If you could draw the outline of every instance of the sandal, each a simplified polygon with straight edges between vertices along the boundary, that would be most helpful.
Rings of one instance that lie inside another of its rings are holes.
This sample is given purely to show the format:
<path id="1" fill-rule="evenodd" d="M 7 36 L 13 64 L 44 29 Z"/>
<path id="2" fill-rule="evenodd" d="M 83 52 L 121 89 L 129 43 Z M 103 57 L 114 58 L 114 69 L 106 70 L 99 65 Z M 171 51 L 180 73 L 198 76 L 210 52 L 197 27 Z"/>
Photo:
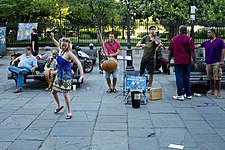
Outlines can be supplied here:
<path id="1" fill-rule="evenodd" d="M 117 93 L 118 91 L 119 90 L 113 89 L 112 92 Z"/>
<path id="2" fill-rule="evenodd" d="M 208 94 L 208 96 L 217 96 L 213 93 L 211 92 L 206 94 Z"/>
<path id="3" fill-rule="evenodd" d="M 220 94 L 219 96 L 218 94 L 217 99 L 223 99 L 223 98 Z"/>
<path id="4" fill-rule="evenodd" d="M 112 92 L 112 89 L 109 88 L 107 91 L 108 94 Z"/>
<path id="5" fill-rule="evenodd" d="M 51 91 L 51 88 L 46 88 L 45 91 Z"/>
<path id="6" fill-rule="evenodd" d="M 72 118 L 72 114 L 70 112 L 68 115 L 67 113 L 66 119 L 71 119 Z"/>
<path id="7" fill-rule="evenodd" d="M 54 113 L 57 113 L 61 111 L 64 107 L 65 106 L 61 106 L 61 107 L 55 109 Z"/>

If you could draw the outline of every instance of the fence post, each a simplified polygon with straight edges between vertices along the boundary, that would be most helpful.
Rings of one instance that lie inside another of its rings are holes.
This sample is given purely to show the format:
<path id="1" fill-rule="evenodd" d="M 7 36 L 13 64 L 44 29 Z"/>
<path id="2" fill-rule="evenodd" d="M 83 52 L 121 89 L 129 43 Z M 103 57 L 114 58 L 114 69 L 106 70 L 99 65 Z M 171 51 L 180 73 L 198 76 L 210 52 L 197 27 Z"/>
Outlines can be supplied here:
<path id="1" fill-rule="evenodd" d="M 128 45 L 127 54 L 129 56 L 131 56 L 131 60 L 127 60 L 127 64 L 126 71 L 134 71 L 133 62 L 132 52 L 131 48 L 130 33 L 130 25 L 131 27 L 130 18 L 130 0 L 127 0 L 127 47 Z"/>

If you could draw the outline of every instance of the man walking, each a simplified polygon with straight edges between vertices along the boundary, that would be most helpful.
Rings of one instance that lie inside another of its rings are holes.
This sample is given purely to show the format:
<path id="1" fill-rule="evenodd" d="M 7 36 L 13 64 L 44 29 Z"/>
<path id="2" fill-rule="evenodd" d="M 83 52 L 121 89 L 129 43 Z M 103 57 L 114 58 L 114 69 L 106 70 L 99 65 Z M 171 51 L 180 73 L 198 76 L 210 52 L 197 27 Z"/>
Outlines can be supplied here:
<path id="1" fill-rule="evenodd" d="M 172 38 L 168 49 L 169 51 L 167 68 L 169 69 L 170 65 L 170 62 L 172 58 L 173 55 L 174 59 L 174 64 L 176 80 L 177 92 L 177 96 L 173 96 L 173 99 L 178 100 L 184 100 L 184 96 L 186 95 L 186 98 L 190 99 L 192 98 L 190 82 L 190 77 L 191 61 L 191 57 L 193 58 L 195 70 L 197 69 L 196 58 L 196 56 L 194 50 L 195 49 L 193 39 L 189 36 L 187 36 L 187 27 L 183 25 L 182 24 L 179 28 L 179 34 Z"/>
<path id="2" fill-rule="evenodd" d="M 209 96 L 215 96 L 215 90 L 217 87 L 217 98 L 222 98 L 221 93 L 221 82 L 220 82 L 222 74 L 222 67 L 224 67 L 224 66 L 225 46 L 224 41 L 216 36 L 215 31 L 212 27 L 208 31 L 208 36 L 209 40 L 197 45 L 195 45 L 195 48 L 205 47 L 205 60 L 207 65 L 206 67 L 208 80 L 210 81 L 210 89 L 212 89 L 208 92 Z"/>

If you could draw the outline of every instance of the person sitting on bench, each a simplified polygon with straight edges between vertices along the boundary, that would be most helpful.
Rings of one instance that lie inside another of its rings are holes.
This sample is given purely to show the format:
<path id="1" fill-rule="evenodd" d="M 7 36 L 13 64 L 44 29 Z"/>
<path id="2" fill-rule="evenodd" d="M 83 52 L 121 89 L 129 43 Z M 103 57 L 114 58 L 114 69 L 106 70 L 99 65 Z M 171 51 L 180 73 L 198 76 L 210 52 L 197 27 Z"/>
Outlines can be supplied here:
<path id="1" fill-rule="evenodd" d="M 18 57 L 14 60 L 12 62 L 11 66 L 8 67 L 9 71 L 10 71 L 17 74 L 18 76 L 17 83 L 17 87 L 14 93 L 17 93 L 22 92 L 22 88 L 24 81 L 24 75 L 26 75 L 30 74 L 34 72 L 37 67 L 38 69 L 37 59 L 32 55 L 32 51 L 31 47 L 27 47 L 26 49 L 26 53 Z M 16 61 L 20 60 L 18 61 L 20 61 L 17 67 L 15 66 L 14 65 Z"/>
<path id="2" fill-rule="evenodd" d="M 45 48 L 45 52 L 40 59 L 41 60 L 46 60 L 46 62 L 48 58 L 52 56 L 52 54 L 51 47 L 47 46 Z"/>
<path id="3" fill-rule="evenodd" d="M 53 50 L 52 52 L 52 56 L 48 57 L 47 62 L 45 66 L 45 68 L 44 75 L 46 80 L 48 84 L 48 87 L 44 90 L 46 91 L 50 91 L 52 90 L 53 82 L 55 78 L 57 70 L 56 71 L 56 67 L 57 63 L 56 58 L 58 54 L 58 51 L 57 50 Z"/>

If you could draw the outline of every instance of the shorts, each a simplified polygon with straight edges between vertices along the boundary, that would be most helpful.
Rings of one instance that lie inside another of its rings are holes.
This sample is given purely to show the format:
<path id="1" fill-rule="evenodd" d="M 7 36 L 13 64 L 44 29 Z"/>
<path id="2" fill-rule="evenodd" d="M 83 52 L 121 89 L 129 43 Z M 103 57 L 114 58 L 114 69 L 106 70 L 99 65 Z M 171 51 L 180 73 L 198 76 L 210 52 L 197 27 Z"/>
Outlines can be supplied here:
<path id="1" fill-rule="evenodd" d="M 221 80 L 222 74 L 222 70 L 219 66 L 219 61 L 218 63 L 208 64 L 207 63 L 206 68 L 208 80 L 213 80 L 211 79 L 216 80 Z"/>
<path id="2" fill-rule="evenodd" d="M 111 73 L 113 77 L 114 78 L 118 78 L 119 72 L 119 66 L 117 64 L 117 69 L 116 70 L 112 72 L 108 72 L 104 71 L 104 74 L 105 78 L 110 78 Z"/>
<path id="3" fill-rule="evenodd" d="M 140 71 L 141 76 L 143 73 L 144 75 L 145 69 L 146 69 L 148 73 L 148 74 L 153 75 L 154 74 L 155 66 L 155 60 L 146 60 L 148 61 L 144 60 L 141 60 Z"/>

